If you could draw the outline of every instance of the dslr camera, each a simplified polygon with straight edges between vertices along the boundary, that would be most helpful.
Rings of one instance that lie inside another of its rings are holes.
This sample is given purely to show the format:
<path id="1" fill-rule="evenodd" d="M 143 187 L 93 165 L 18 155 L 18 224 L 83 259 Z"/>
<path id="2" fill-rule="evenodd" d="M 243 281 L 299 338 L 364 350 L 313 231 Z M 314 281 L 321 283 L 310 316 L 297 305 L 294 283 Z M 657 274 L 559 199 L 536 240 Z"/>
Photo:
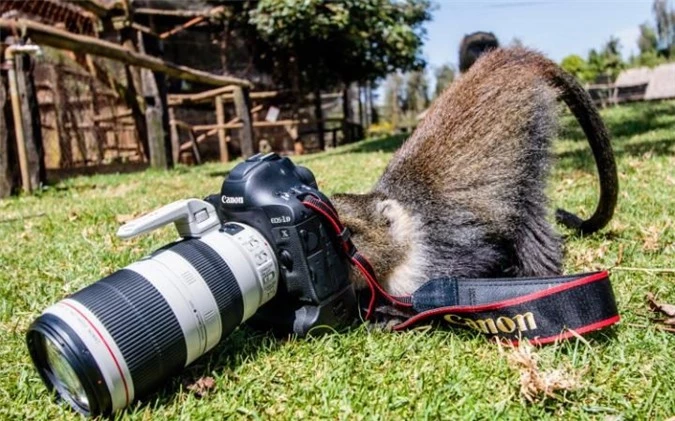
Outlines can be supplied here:
<path id="1" fill-rule="evenodd" d="M 27 343 L 31 357 L 45 384 L 77 411 L 86 415 L 110 414 L 131 404 L 134 400 L 155 390 L 169 378 L 214 347 L 243 322 L 280 333 L 303 335 L 352 323 L 358 312 L 354 289 L 348 280 L 348 259 L 326 222 L 301 200 L 308 195 L 323 198 L 311 171 L 275 154 L 252 157 L 234 167 L 223 183 L 221 192 L 201 200 L 190 199 L 174 202 L 121 226 L 117 235 L 127 239 L 174 222 L 181 239 L 71 295 L 48 308 L 33 322 L 27 333 Z"/>

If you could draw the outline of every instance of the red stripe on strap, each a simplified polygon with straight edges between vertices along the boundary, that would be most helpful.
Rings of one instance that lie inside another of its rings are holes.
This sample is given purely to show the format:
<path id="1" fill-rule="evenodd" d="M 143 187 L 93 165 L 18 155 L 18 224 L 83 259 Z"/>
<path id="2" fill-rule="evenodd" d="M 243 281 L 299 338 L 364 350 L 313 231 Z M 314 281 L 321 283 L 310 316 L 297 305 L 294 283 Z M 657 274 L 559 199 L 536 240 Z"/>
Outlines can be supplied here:
<path id="1" fill-rule="evenodd" d="M 607 327 L 620 321 L 620 314 L 607 319 L 564 332 L 562 332 L 558 335 L 542 338 L 537 338 L 529 339 L 529 342 L 534 345 L 545 345 L 556 341 L 568 339 L 577 335 L 581 335 Z M 517 346 L 520 342 L 514 339 L 510 341 L 512 345 Z"/>

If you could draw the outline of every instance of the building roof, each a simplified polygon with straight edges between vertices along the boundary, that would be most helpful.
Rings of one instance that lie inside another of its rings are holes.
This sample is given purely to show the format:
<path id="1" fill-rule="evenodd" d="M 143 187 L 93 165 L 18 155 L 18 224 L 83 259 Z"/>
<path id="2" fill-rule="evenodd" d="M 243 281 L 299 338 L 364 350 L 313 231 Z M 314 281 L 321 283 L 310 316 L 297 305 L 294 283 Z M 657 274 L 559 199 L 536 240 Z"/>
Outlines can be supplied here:
<path id="1" fill-rule="evenodd" d="M 658 99 L 675 98 L 675 63 L 667 63 L 658 66 L 652 69 L 645 67 L 629 69 L 622 71 L 619 75 L 614 85 L 617 88 L 625 88 L 619 91 L 620 94 L 628 88 L 636 88 L 641 87 L 644 91 L 644 95 L 639 98 L 636 97 L 632 99 L 654 100 Z"/>
<path id="2" fill-rule="evenodd" d="M 633 68 L 622 71 L 619 75 L 615 83 L 615 87 L 622 87 L 639 85 L 648 84 L 652 76 L 653 70 L 647 67 L 642 67 L 638 68 Z"/>
<path id="3" fill-rule="evenodd" d="M 661 99 L 670 98 L 675 98 L 675 63 L 667 63 L 654 68 L 645 95 L 645 100 Z"/>

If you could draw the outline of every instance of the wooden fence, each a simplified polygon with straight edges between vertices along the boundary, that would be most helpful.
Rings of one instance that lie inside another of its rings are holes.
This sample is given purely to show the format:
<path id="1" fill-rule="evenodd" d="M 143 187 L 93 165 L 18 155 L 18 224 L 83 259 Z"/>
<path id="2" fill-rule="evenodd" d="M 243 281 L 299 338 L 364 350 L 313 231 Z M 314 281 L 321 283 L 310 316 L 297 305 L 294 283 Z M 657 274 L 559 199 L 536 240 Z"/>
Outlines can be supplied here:
<path id="1" fill-rule="evenodd" d="M 328 94 L 334 98 L 341 97 L 344 113 L 323 118 L 323 95 L 316 98 L 293 98 L 294 105 L 290 111 L 279 104 L 288 92 L 252 90 L 253 85 L 249 80 L 204 71 L 170 62 L 161 58 L 160 41 L 194 26 L 208 25 L 211 17 L 223 12 L 222 6 L 200 11 L 160 9 L 108 6 L 95 0 L 66 1 L 52 0 L 30 0 L 26 2 L 3 2 L 0 7 L 9 18 L 0 18 L 1 49 L 5 58 L 0 89 L 0 147 L 0 198 L 20 186 L 28 192 L 46 181 L 46 169 L 70 169 L 124 162 L 147 162 L 153 167 L 168 168 L 179 161 L 200 163 L 217 138 L 217 157 L 223 162 L 228 161 L 234 152 L 248 157 L 260 149 L 277 149 L 300 152 L 312 136 L 318 139 L 318 149 L 324 148 L 323 135 L 328 132 L 336 146 L 339 130 L 344 138 L 355 139 L 354 133 L 363 133 L 363 115 L 360 90 L 358 119 L 354 120 L 347 88 L 342 94 Z M 167 77 L 188 82 L 207 90 L 186 94 L 168 94 Z M 164 16 L 171 22 L 184 18 L 182 23 L 165 30 L 154 24 Z M 28 55 L 38 51 L 61 51 L 37 62 Z M 99 36 L 100 27 L 109 32 L 107 37 Z M 69 15 L 77 25 L 62 22 Z M 302 102 L 312 104 L 304 110 L 300 106 Z M 277 146 L 279 136 L 285 139 Z"/>

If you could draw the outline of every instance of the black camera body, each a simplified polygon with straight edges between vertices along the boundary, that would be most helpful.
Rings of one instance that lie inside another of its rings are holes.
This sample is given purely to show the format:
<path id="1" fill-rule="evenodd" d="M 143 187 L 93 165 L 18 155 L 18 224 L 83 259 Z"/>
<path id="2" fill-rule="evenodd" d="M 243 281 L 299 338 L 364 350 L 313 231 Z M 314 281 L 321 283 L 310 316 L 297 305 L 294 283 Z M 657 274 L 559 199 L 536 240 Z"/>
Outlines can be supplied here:
<path id="1" fill-rule="evenodd" d="M 237 230 L 237 226 L 228 222 L 240 222 L 255 228 L 268 240 L 279 261 L 280 277 L 277 293 L 273 299 L 262 307 L 248 323 L 256 328 L 269 329 L 281 334 L 294 333 L 303 336 L 310 332 L 320 333 L 322 326 L 334 327 L 349 324 L 358 312 L 354 290 L 348 278 L 349 266 L 347 258 L 334 237 L 330 235 L 324 221 L 302 203 L 302 198 L 309 194 L 322 197 L 313 174 L 309 169 L 294 164 L 290 159 L 271 153 L 266 155 L 258 154 L 237 165 L 229 174 L 223 183 L 220 195 L 209 196 L 205 199 L 215 206 L 223 225 L 222 230 Z"/>

